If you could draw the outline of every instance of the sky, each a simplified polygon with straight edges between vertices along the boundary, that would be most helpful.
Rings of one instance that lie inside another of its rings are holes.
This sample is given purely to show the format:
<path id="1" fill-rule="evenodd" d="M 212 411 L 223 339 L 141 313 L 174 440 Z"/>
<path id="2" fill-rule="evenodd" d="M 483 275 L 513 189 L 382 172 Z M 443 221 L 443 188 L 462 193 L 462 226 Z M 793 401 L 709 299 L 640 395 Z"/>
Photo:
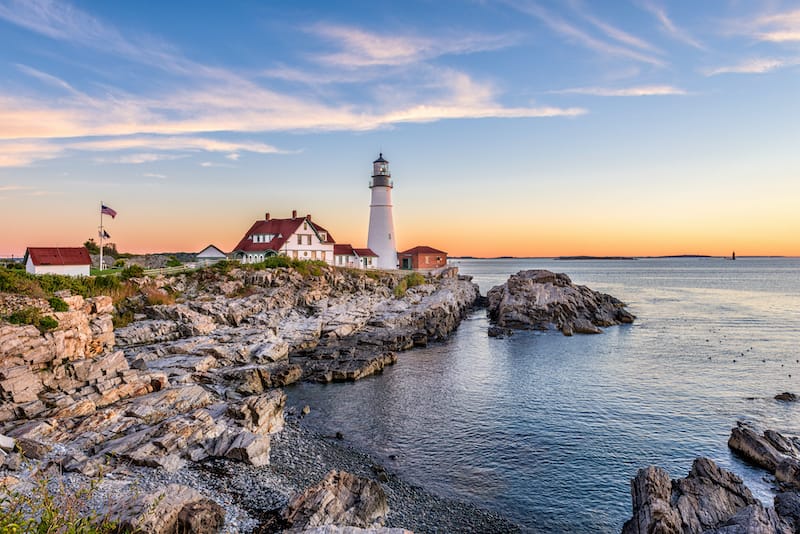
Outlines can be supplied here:
<path id="1" fill-rule="evenodd" d="M 256 219 L 309 213 L 340 242 L 366 246 L 372 162 L 382 151 L 393 175 L 394 224 L 400 249 L 427 244 L 456 255 L 497 256 L 728 254 L 800 256 L 800 2 L 694 0 L 494 0 L 148 2 L 0 0 L 0 257 L 23 254 L 27 246 L 76 246 L 97 235 L 101 201 L 119 213 L 103 222 L 118 250 L 131 252 L 198 251 L 211 243 L 229 252 Z"/>

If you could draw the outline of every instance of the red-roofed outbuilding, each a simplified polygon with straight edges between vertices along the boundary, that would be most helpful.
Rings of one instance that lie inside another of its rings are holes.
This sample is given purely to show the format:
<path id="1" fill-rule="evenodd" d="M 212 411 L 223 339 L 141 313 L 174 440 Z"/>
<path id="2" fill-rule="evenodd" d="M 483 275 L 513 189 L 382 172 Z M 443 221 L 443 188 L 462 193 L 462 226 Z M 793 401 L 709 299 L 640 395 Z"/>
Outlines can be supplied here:
<path id="1" fill-rule="evenodd" d="M 24 261 L 27 273 L 36 274 L 55 274 L 75 276 L 86 276 L 90 275 L 91 260 L 88 250 L 84 247 L 29 247 L 26 251 Z"/>
<path id="2" fill-rule="evenodd" d="M 408 270 L 431 270 L 443 267 L 447 264 L 447 253 L 443 251 L 427 246 L 417 246 L 412 248 L 398 253 L 398 257 L 401 269 Z"/>
<path id="3" fill-rule="evenodd" d="M 334 265 L 341 267 L 346 267 L 364 269 L 369 269 L 376 268 L 378 255 L 369 248 L 355 248 L 348 244 L 336 244 L 334 247 Z"/>

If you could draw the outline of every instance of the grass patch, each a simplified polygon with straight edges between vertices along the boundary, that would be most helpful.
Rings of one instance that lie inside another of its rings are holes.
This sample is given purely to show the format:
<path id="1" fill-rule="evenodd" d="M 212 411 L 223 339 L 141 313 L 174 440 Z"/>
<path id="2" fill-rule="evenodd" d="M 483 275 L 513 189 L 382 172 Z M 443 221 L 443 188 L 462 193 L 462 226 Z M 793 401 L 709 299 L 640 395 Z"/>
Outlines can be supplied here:
<path id="1" fill-rule="evenodd" d="M 394 291 L 395 298 L 402 298 L 406 293 L 408 289 L 417 286 L 424 284 L 426 281 L 424 276 L 419 273 L 415 272 L 407 275 L 395 286 Z"/>
<path id="2" fill-rule="evenodd" d="M 174 304 L 176 300 L 175 295 L 165 290 L 151 287 L 144 287 L 142 290 L 146 305 L 150 306 L 159 305 L 165 305 Z"/>

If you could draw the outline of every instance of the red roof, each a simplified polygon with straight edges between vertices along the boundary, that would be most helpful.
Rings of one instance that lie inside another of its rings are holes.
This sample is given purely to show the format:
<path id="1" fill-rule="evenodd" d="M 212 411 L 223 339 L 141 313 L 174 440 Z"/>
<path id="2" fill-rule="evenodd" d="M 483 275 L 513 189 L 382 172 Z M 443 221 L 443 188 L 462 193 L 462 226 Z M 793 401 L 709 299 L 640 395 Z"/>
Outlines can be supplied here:
<path id="1" fill-rule="evenodd" d="M 354 248 L 349 244 L 334 244 L 334 255 L 354 256 L 365 257 L 379 257 L 371 249 L 367 248 Z"/>
<path id="2" fill-rule="evenodd" d="M 403 255 L 428 254 L 436 254 L 447 255 L 447 253 L 443 251 L 427 246 L 417 246 L 402 252 L 397 253 Z"/>
<path id="3" fill-rule="evenodd" d="M 352 250 L 354 250 L 358 256 L 365 257 L 378 257 L 378 255 L 368 248 L 356 248 Z"/>
<path id="4" fill-rule="evenodd" d="M 329 232 L 318 224 L 309 221 L 304 217 L 295 217 L 297 218 L 278 219 L 260 220 L 255 222 L 232 251 L 237 252 L 260 252 L 270 250 L 278 252 L 284 245 L 289 237 L 294 234 L 303 222 L 308 222 L 309 226 L 317 232 L 318 234 L 322 232 L 326 233 L 324 243 L 335 243 L 335 241 Z M 257 243 L 252 241 L 251 236 L 255 234 L 263 235 L 267 234 L 276 235 L 270 242 Z"/>
<path id="5" fill-rule="evenodd" d="M 33 264 L 38 266 L 45 265 L 91 265 L 91 259 L 88 250 L 84 247 L 29 247 L 26 252 L 26 263 L 29 256 Z"/>
<path id="6" fill-rule="evenodd" d="M 353 247 L 349 244 L 334 244 L 334 255 L 341 255 L 350 256 L 354 255 L 354 251 Z"/>

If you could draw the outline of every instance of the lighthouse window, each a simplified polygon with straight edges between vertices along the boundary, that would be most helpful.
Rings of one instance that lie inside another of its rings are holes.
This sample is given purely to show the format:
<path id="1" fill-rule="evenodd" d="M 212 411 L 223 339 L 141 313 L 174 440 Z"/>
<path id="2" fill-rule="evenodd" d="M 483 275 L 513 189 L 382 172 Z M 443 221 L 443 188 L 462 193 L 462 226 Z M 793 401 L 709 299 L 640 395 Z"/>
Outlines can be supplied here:
<path id="1" fill-rule="evenodd" d="M 392 238 L 391 233 L 388 234 L 388 239 L 391 240 Z"/>

